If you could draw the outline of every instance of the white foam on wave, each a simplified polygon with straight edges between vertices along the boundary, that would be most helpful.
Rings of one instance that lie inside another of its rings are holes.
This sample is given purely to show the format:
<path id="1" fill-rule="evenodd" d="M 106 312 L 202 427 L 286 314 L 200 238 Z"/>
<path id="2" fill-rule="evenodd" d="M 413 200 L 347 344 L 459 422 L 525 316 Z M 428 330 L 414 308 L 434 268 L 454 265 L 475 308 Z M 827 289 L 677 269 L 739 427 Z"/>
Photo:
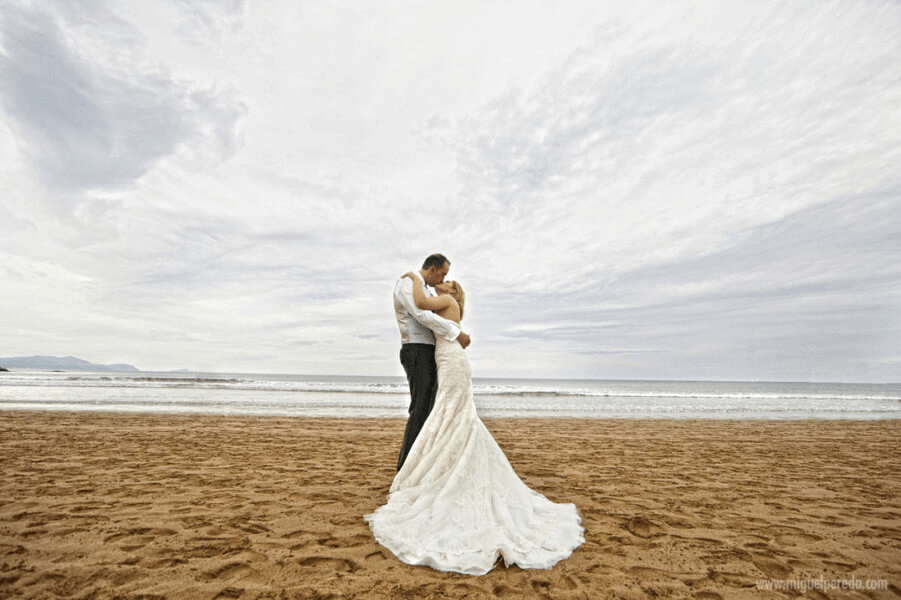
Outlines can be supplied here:
<path id="1" fill-rule="evenodd" d="M 360 377 L 177 373 L 107 373 L 32 371 L 14 371 L 0 375 L 0 409 L 77 410 L 107 410 L 297 416 L 404 417 L 409 400 L 407 382 L 401 377 Z M 475 379 L 473 388 L 477 406 L 482 416 L 552 416 L 610 418 L 901 418 L 901 385 L 845 384 L 698 382 Z"/>

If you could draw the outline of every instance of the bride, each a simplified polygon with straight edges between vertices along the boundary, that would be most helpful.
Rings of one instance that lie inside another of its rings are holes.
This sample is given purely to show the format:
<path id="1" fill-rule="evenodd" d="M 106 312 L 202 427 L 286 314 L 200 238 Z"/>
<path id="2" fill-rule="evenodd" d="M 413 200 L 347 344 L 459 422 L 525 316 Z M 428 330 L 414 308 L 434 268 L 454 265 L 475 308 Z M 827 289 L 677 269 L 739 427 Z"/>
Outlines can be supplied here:
<path id="1" fill-rule="evenodd" d="M 433 408 L 402 467 L 392 483 L 387 503 L 365 517 L 377 541 L 405 563 L 473 575 L 482 575 L 492 570 L 501 556 L 507 566 L 547 569 L 569 556 L 584 540 L 581 520 L 574 504 L 556 504 L 526 486 L 516 474 L 506 457 L 477 415 L 473 400 L 470 365 L 461 344 L 437 337 L 435 356 L 438 373 L 438 389 Z M 413 295 L 417 306 L 459 323 L 463 313 L 465 296 L 460 285 L 452 281 L 435 286 L 438 297 L 427 297 L 417 276 L 411 272 L 404 275 L 413 279 Z"/>

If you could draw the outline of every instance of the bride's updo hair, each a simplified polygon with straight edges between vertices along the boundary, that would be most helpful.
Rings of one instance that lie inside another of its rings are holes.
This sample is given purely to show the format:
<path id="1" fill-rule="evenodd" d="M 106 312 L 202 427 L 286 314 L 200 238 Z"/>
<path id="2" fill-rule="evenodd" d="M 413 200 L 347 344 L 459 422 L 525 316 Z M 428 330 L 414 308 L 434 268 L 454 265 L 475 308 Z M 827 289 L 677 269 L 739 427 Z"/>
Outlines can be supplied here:
<path id="1" fill-rule="evenodd" d="M 460 315 L 461 321 L 464 311 L 465 297 L 465 293 L 462 287 L 459 282 L 453 281 L 449 281 L 448 284 L 450 284 L 450 291 L 449 295 L 454 298 L 457 302 L 459 306 L 460 310 Z"/>

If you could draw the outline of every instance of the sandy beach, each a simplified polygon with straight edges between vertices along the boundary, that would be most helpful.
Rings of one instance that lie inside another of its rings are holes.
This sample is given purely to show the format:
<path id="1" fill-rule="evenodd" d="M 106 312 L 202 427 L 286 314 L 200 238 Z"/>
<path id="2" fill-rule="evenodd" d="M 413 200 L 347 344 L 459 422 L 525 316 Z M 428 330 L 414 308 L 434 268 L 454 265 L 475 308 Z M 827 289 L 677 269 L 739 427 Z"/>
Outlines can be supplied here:
<path id="1" fill-rule="evenodd" d="M 515 419 L 485 421 L 525 482 L 554 501 L 577 503 L 587 540 L 571 557 L 547 572 L 500 567 L 480 578 L 403 565 L 374 541 L 362 517 L 385 502 L 403 429 L 403 420 L 271 418 L 0 411 L 0 598 L 254 599 L 259 598 L 782 598 L 802 595 L 811 598 L 897 598 L 901 591 L 901 421 L 738 421 Z"/>

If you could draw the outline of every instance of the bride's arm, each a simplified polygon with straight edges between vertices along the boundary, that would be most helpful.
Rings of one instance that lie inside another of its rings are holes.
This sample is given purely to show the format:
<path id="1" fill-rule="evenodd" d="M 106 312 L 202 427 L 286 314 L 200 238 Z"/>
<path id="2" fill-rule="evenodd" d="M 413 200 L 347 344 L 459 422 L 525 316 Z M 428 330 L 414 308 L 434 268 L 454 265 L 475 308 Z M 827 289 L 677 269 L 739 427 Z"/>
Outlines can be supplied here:
<path id="1" fill-rule="evenodd" d="M 413 281 L 413 294 L 414 302 L 418 308 L 425 310 L 439 311 L 450 305 L 454 300 L 449 296 L 442 296 L 432 297 L 426 296 L 419 277 L 413 272 L 409 272 L 404 275 Z"/>

